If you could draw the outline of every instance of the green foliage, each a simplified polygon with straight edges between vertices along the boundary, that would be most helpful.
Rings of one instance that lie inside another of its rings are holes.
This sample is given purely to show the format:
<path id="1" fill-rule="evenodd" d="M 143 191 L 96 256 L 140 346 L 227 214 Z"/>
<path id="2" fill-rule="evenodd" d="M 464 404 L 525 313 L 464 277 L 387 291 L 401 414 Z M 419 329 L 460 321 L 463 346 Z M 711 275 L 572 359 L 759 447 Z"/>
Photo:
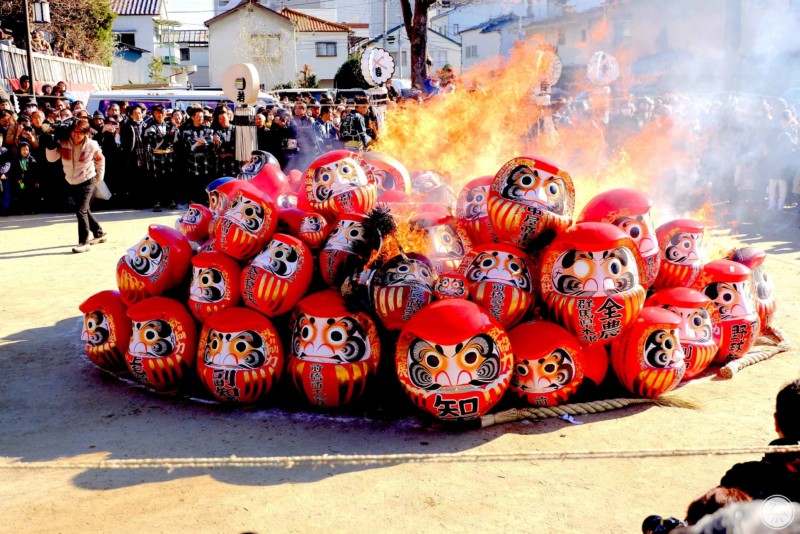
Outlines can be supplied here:
<path id="1" fill-rule="evenodd" d="M 317 75 L 313 73 L 309 73 L 303 80 L 301 76 L 299 83 L 299 87 L 304 88 L 319 88 L 319 83 Z"/>
<path id="2" fill-rule="evenodd" d="M 163 65 L 161 58 L 153 55 L 148 65 L 148 72 L 151 83 L 156 84 L 166 84 L 168 81 L 166 76 L 164 76 Z"/>
<path id="3" fill-rule="evenodd" d="M 297 85 L 293 82 L 290 82 L 286 83 L 276 84 L 272 89 L 272 90 L 291 89 L 296 88 Z"/>
<path id="4" fill-rule="evenodd" d="M 358 88 L 368 89 L 370 86 L 366 81 L 361 73 L 360 58 L 360 54 L 352 54 L 347 60 L 339 69 L 334 79 L 334 86 L 341 89 Z"/>

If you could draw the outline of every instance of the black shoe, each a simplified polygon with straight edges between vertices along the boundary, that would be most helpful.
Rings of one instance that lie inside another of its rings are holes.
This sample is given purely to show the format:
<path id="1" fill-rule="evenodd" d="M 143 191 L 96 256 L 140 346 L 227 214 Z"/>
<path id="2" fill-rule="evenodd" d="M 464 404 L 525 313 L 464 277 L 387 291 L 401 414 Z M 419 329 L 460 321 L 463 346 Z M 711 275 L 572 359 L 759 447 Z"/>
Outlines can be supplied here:
<path id="1" fill-rule="evenodd" d="M 101 233 L 95 235 L 94 238 L 89 240 L 88 243 L 90 245 L 94 245 L 106 242 L 107 240 L 107 234 L 104 232 L 99 232 Z"/>
<path id="2" fill-rule="evenodd" d="M 156 202 L 153 208 L 153 212 L 162 212 L 162 210 L 160 202 Z"/>

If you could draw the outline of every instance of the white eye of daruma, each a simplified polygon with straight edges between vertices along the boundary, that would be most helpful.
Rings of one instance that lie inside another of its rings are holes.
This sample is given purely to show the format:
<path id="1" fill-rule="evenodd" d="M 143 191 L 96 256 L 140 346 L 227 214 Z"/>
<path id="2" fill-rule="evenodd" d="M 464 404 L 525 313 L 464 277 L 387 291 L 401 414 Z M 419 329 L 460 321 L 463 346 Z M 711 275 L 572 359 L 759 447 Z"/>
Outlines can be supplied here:
<path id="1" fill-rule="evenodd" d="M 573 269 L 574 272 L 577 276 L 582 278 L 588 275 L 591 269 L 589 263 L 585 260 L 579 260 L 574 264 Z"/>

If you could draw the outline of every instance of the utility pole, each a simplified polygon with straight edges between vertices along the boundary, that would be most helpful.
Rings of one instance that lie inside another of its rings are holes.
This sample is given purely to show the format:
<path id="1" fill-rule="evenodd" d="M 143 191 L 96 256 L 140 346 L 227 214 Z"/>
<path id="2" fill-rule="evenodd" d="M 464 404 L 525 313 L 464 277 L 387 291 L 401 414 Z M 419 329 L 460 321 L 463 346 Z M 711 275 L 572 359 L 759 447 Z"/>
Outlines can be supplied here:
<path id="1" fill-rule="evenodd" d="M 387 42 L 388 20 L 388 0 L 383 0 L 383 48 L 387 50 Z"/>
<path id="2" fill-rule="evenodd" d="M 32 40 L 30 26 L 29 5 L 28 0 L 23 0 L 23 4 L 25 23 L 27 58 L 28 75 L 30 78 L 30 92 L 35 98 L 34 72 L 33 67 L 32 44 Z"/>

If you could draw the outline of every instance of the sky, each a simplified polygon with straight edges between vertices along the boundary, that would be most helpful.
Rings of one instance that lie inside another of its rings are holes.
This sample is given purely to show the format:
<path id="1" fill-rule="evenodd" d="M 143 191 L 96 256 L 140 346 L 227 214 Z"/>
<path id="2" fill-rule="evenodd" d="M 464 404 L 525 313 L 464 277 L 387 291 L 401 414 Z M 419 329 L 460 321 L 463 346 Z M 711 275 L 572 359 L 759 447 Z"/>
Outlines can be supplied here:
<path id="1" fill-rule="evenodd" d="M 185 25 L 200 28 L 204 27 L 203 22 L 213 17 L 213 0 L 168 0 L 167 8 L 170 20 L 180 21 Z"/>

